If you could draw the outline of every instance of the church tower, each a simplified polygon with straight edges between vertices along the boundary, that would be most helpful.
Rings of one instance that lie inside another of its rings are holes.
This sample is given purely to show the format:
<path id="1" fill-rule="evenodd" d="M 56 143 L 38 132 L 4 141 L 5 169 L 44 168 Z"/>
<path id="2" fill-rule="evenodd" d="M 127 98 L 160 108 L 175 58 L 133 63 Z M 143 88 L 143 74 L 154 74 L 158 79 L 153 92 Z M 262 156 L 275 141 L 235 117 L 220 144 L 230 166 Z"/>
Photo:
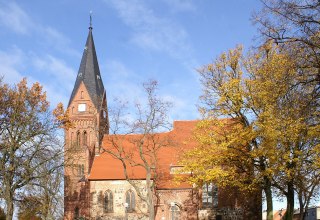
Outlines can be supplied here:
<path id="1" fill-rule="evenodd" d="M 91 21 L 90 23 L 89 32 L 75 83 L 69 102 L 68 107 L 70 118 L 73 124 L 73 127 L 65 131 L 65 210 L 64 219 L 73 219 L 81 217 L 89 218 L 90 184 L 87 179 L 90 172 L 94 157 L 100 153 L 100 148 L 103 135 L 109 132 L 109 128 L 107 108 L 106 94 L 101 77 L 93 39 Z"/>

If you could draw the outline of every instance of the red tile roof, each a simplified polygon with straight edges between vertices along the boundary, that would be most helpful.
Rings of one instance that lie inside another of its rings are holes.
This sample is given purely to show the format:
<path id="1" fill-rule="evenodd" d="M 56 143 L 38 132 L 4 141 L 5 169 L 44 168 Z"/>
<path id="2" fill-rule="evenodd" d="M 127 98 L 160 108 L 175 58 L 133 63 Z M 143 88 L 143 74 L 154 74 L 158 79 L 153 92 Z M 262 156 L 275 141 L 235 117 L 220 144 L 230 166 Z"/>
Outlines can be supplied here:
<path id="1" fill-rule="evenodd" d="M 158 143 L 163 143 L 164 145 L 160 147 L 157 153 L 157 177 L 158 175 L 157 188 L 160 189 L 185 188 L 190 188 L 190 185 L 186 183 L 176 184 L 173 179 L 173 175 L 170 172 L 170 167 L 178 165 L 178 160 L 184 151 L 194 147 L 195 143 L 192 139 L 192 133 L 198 123 L 197 119 L 192 121 L 175 121 L 173 130 L 169 132 L 159 133 L 155 135 L 156 141 Z M 106 151 L 100 155 L 95 157 L 89 178 L 89 180 L 124 180 L 125 178 L 121 161 L 108 153 Z M 139 134 L 135 135 L 105 135 L 103 141 L 102 147 L 106 150 L 112 150 L 114 153 L 114 149 L 110 149 L 115 145 L 110 142 L 115 140 L 118 145 L 118 149 L 122 147 L 128 157 L 136 163 L 142 163 L 138 150 L 136 142 L 137 140 L 141 140 L 142 135 Z M 145 179 L 146 175 L 146 172 L 144 168 L 140 166 L 136 166 L 132 167 L 127 161 L 128 174 L 130 179 Z M 149 156 L 147 160 L 151 160 Z"/>

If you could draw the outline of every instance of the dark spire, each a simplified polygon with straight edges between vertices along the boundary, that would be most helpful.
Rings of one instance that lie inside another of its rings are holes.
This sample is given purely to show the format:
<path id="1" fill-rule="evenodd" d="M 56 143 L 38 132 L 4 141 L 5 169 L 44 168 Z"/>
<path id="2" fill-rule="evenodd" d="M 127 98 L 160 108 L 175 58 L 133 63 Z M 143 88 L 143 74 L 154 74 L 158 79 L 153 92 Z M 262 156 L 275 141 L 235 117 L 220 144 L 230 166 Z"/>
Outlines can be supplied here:
<path id="1" fill-rule="evenodd" d="M 91 19 L 91 13 L 90 16 L 90 24 L 89 31 L 86 43 L 78 73 L 76 80 L 69 102 L 68 107 L 73 99 L 82 81 L 83 82 L 88 91 L 89 95 L 97 109 L 100 109 L 103 96 L 105 91 L 100 73 L 97 57 L 94 44 L 92 32 Z"/>
<path id="2" fill-rule="evenodd" d="M 89 29 L 92 29 L 92 11 L 90 11 L 90 22 Z"/>

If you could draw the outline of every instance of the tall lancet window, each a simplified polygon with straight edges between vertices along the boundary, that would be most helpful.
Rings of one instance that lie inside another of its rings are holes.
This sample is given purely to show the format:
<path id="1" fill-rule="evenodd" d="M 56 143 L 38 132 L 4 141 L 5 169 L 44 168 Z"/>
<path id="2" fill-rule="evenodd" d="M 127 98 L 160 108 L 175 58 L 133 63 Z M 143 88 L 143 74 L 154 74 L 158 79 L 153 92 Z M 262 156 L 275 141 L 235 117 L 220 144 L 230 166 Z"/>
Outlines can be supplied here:
<path id="1" fill-rule="evenodd" d="M 113 195 L 111 191 L 109 190 L 108 189 L 105 193 L 104 202 L 104 212 L 113 212 Z"/>
<path id="2" fill-rule="evenodd" d="M 80 211 L 78 207 L 76 207 L 74 211 L 74 219 L 78 219 L 80 216 Z"/>
<path id="3" fill-rule="evenodd" d="M 79 148 L 80 146 L 80 131 L 77 132 L 76 143 L 76 147 Z"/>
<path id="4" fill-rule="evenodd" d="M 180 218 L 180 209 L 178 205 L 173 203 L 172 205 L 171 203 L 170 210 L 171 218 L 169 219 L 174 220 L 179 220 Z"/>
<path id="5" fill-rule="evenodd" d="M 83 145 L 87 145 L 88 141 L 87 143 L 87 137 L 88 139 L 87 134 L 87 133 L 85 130 L 83 133 Z"/>
<path id="6" fill-rule="evenodd" d="M 216 186 L 212 183 L 207 183 L 203 185 L 202 190 L 202 202 L 203 208 L 214 208 L 218 207 L 218 190 L 217 186 Z"/>
<path id="7" fill-rule="evenodd" d="M 126 207 L 127 205 L 126 210 L 128 212 L 133 212 L 135 208 L 135 195 L 134 191 L 130 190 L 126 192 L 126 205 L 127 203 Z"/>

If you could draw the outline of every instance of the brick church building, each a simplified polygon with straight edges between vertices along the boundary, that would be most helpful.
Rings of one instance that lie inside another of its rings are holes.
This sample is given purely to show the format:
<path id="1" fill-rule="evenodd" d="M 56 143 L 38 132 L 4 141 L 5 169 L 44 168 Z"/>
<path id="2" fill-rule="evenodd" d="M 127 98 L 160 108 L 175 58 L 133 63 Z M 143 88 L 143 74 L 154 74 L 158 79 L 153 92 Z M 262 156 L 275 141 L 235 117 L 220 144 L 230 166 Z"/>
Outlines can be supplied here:
<path id="1" fill-rule="evenodd" d="M 140 199 L 134 187 L 126 180 L 121 162 L 105 151 L 109 144 L 110 137 L 108 129 L 109 124 L 108 120 L 107 101 L 106 93 L 100 72 L 92 32 L 92 27 L 90 26 L 78 73 L 68 106 L 70 117 L 75 127 L 65 130 L 65 176 L 64 219 L 68 220 L 79 219 L 149 219 L 144 213 L 147 213 L 147 204 Z M 194 121 L 174 121 L 172 131 L 158 134 L 160 140 L 171 139 L 175 143 L 158 151 L 158 168 L 155 201 L 156 219 L 162 220 L 195 219 L 261 219 L 261 195 L 249 199 L 242 196 L 236 190 L 226 189 L 218 189 L 212 184 L 206 184 L 200 188 L 184 182 L 176 183 L 174 176 L 179 167 L 179 157 L 183 151 L 196 146 L 191 140 L 192 132 L 198 121 Z M 142 190 L 145 186 L 146 172 L 142 168 L 127 166 L 130 179 L 140 183 Z M 133 145 L 123 136 L 124 148 L 129 150 Z M 140 135 L 130 135 L 131 139 Z"/>

